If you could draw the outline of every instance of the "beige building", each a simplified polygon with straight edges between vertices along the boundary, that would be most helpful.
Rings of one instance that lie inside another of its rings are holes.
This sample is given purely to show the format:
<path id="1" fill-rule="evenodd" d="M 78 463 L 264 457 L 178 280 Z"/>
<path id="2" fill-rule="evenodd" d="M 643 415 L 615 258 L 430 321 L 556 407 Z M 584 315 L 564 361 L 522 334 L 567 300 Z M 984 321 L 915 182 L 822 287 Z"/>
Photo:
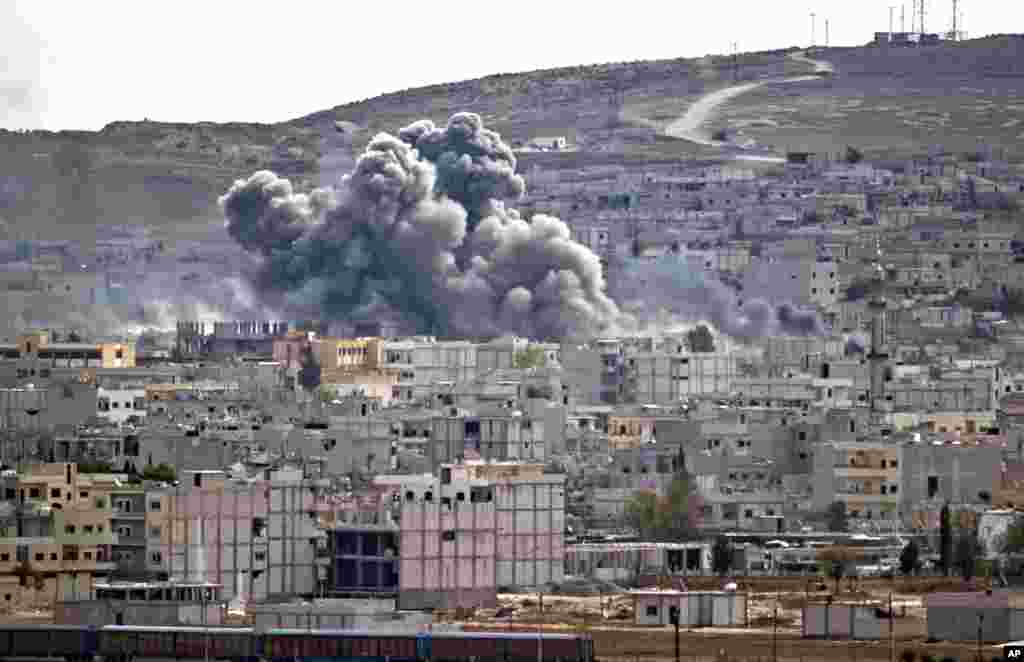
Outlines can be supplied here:
<path id="1" fill-rule="evenodd" d="M 834 442 L 817 447 L 814 454 L 814 466 L 812 503 L 815 510 L 823 510 L 836 501 L 844 502 L 850 519 L 893 520 L 899 518 L 900 490 L 902 479 L 902 447 L 892 444 L 857 442 Z"/>

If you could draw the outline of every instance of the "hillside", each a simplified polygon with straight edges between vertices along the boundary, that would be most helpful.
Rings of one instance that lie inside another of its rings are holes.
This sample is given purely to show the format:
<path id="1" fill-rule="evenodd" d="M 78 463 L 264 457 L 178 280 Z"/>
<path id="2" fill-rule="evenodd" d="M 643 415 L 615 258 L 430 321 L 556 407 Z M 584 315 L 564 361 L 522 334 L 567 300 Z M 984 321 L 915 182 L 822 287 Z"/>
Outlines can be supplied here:
<path id="1" fill-rule="evenodd" d="M 0 132 L 0 229 L 10 238 L 64 238 L 88 241 L 96 224 L 123 223 L 145 225 L 160 238 L 204 237 L 221 222 L 215 200 L 235 179 L 267 167 L 305 187 L 330 182 L 350 167 L 362 146 L 376 131 L 394 131 L 412 121 L 426 117 L 442 124 L 452 112 L 466 110 L 478 113 L 511 143 L 541 136 L 565 135 L 578 150 L 564 155 L 525 155 L 520 165 L 542 162 L 548 167 L 572 167 L 591 162 L 660 160 L 714 155 L 716 151 L 663 135 L 664 127 L 702 94 L 740 82 L 809 72 L 811 68 L 787 57 L 794 49 L 730 56 L 586 66 L 503 75 L 400 92 L 326 110 L 275 125 L 115 121 L 97 132 Z M 1019 149 L 1021 128 L 1013 121 L 1021 106 L 1012 105 L 1024 92 L 1022 40 L 1015 37 L 998 37 L 920 49 L 888 50 L 870 47 L 820 50 L 814 56 L 836 63 L 837 73 L 831 78 L 784 86 L 769 85 L 730 101 L 719 120 L 763 142 L 790 148 L 834 149 L 847 143 L 874 149 L 918 150 L 938 140 L 940 130 L 958 137 L 955 149 L 973 149 L 980 140 Z"/>

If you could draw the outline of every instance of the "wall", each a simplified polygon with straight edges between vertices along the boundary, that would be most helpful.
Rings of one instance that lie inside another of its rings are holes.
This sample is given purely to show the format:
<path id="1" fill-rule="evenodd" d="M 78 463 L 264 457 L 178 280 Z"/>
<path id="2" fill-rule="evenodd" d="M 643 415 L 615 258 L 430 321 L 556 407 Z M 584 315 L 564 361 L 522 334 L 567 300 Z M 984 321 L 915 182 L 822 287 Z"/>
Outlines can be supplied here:
<path id="1" fill-rule="evenodd" d="M 497 606 L 497 591 L 495 565 L 495 536 L 496 512 L 494 502 L 453 501 L 451 509 L 442 505 L 438 494 L 430 503 L 420 498 L 402 503 L 399 581 L 401 589 L 398 599 L 399 609 L 412 609 Z"/>
<path id="2" fill-rule="evenodd" d="M 873 640 L 882 639 L 883 633 L 888 634 L 888 621 L 877 617 L 874 607 L 847 605 L 821 605 L 813 604 L 804 607 L 802 619 L 802 636 L 807 638 Z"/>

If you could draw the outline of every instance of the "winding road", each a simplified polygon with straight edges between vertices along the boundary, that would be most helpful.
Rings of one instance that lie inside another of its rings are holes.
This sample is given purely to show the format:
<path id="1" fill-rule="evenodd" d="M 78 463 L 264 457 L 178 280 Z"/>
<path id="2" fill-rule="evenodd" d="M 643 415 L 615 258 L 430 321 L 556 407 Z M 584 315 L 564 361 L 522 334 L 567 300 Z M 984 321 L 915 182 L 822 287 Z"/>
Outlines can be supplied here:
<path id="1" fill-rule="evenodd" d="M 766 85 L 792 83 L 819 79 L 821 74 L 834 74 L 834 67 L 829 63 L 809 58 L 804 51 L 788 55 L 792 59 L 814 67 L 814 74 L 766 79 L 720 89 L 702 96 L 686 110 L 684 115 L 666 127 L 665 133 L 670 136 L 686 140 L 699 145 L 729 149 L 741 150 L 746 148 L 732 142 L 715 140 L 700 127 L 706 124 L 718 107 L 735 97 Z M 784 162 L 784 157 L 762 153 L 745 153 L 741 151 L 730 156 L 736 160 Z"/>

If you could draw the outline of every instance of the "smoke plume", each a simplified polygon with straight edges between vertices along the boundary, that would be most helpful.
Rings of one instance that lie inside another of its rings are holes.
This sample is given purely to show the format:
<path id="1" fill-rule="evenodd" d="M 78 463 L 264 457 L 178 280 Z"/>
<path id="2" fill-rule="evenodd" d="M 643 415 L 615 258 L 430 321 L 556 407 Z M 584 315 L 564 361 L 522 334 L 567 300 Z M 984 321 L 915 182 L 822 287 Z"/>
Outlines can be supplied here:
<path id="1" fill-rule="evenodd" d="M 641 316 L 648 318 L 653 311 L 664 310 L 681 320 L 709 322 L 720 332 L 737 339 L 748 340 L 769 335 L 807 336 L 824 334 L 822 322 L 816 312 L 801 310 L 786 302 L 777 306 L 763 299 L 741 301 L 735 292 L 717 279 L 705 278 L 702 272 L 690 268 L 685 259 L 679 256 L 670 255 L 656 260 L 631 260 L 617 266 L 624 270 L 616 280 L 620 285 L 616 290 L 616 300 L 633 311 L 633 302 L 638 302 Z"/>
<path id="2" fill-rule="evenodd" d="M 352 173 L 343 177 L 336 187 L 304 194 L 293 192 L 290 183 L 265 170 L 235 183 L 220 200 L 229 234 L 248 250 L 263 256 L 255 284 L 262 295 L 285 309 L 308 308 L 331 320 L 397 316 L 414 328 L 443 335 L 490 336 L 511 332 L 538 338 L 588 335 L 631 322 L 606 294 L 600 261 L 592 251 L 571 239 L 568 227 L 556 218 L 537 214 L 529 223 L 503 202 L 519 198 L 525 190 L 512 150 L 474 114 L 462 113 L 453 115 L 444 129 L 424 120 L 400 130 L 397 137 L 379 133 L 360 156 Z"/>

